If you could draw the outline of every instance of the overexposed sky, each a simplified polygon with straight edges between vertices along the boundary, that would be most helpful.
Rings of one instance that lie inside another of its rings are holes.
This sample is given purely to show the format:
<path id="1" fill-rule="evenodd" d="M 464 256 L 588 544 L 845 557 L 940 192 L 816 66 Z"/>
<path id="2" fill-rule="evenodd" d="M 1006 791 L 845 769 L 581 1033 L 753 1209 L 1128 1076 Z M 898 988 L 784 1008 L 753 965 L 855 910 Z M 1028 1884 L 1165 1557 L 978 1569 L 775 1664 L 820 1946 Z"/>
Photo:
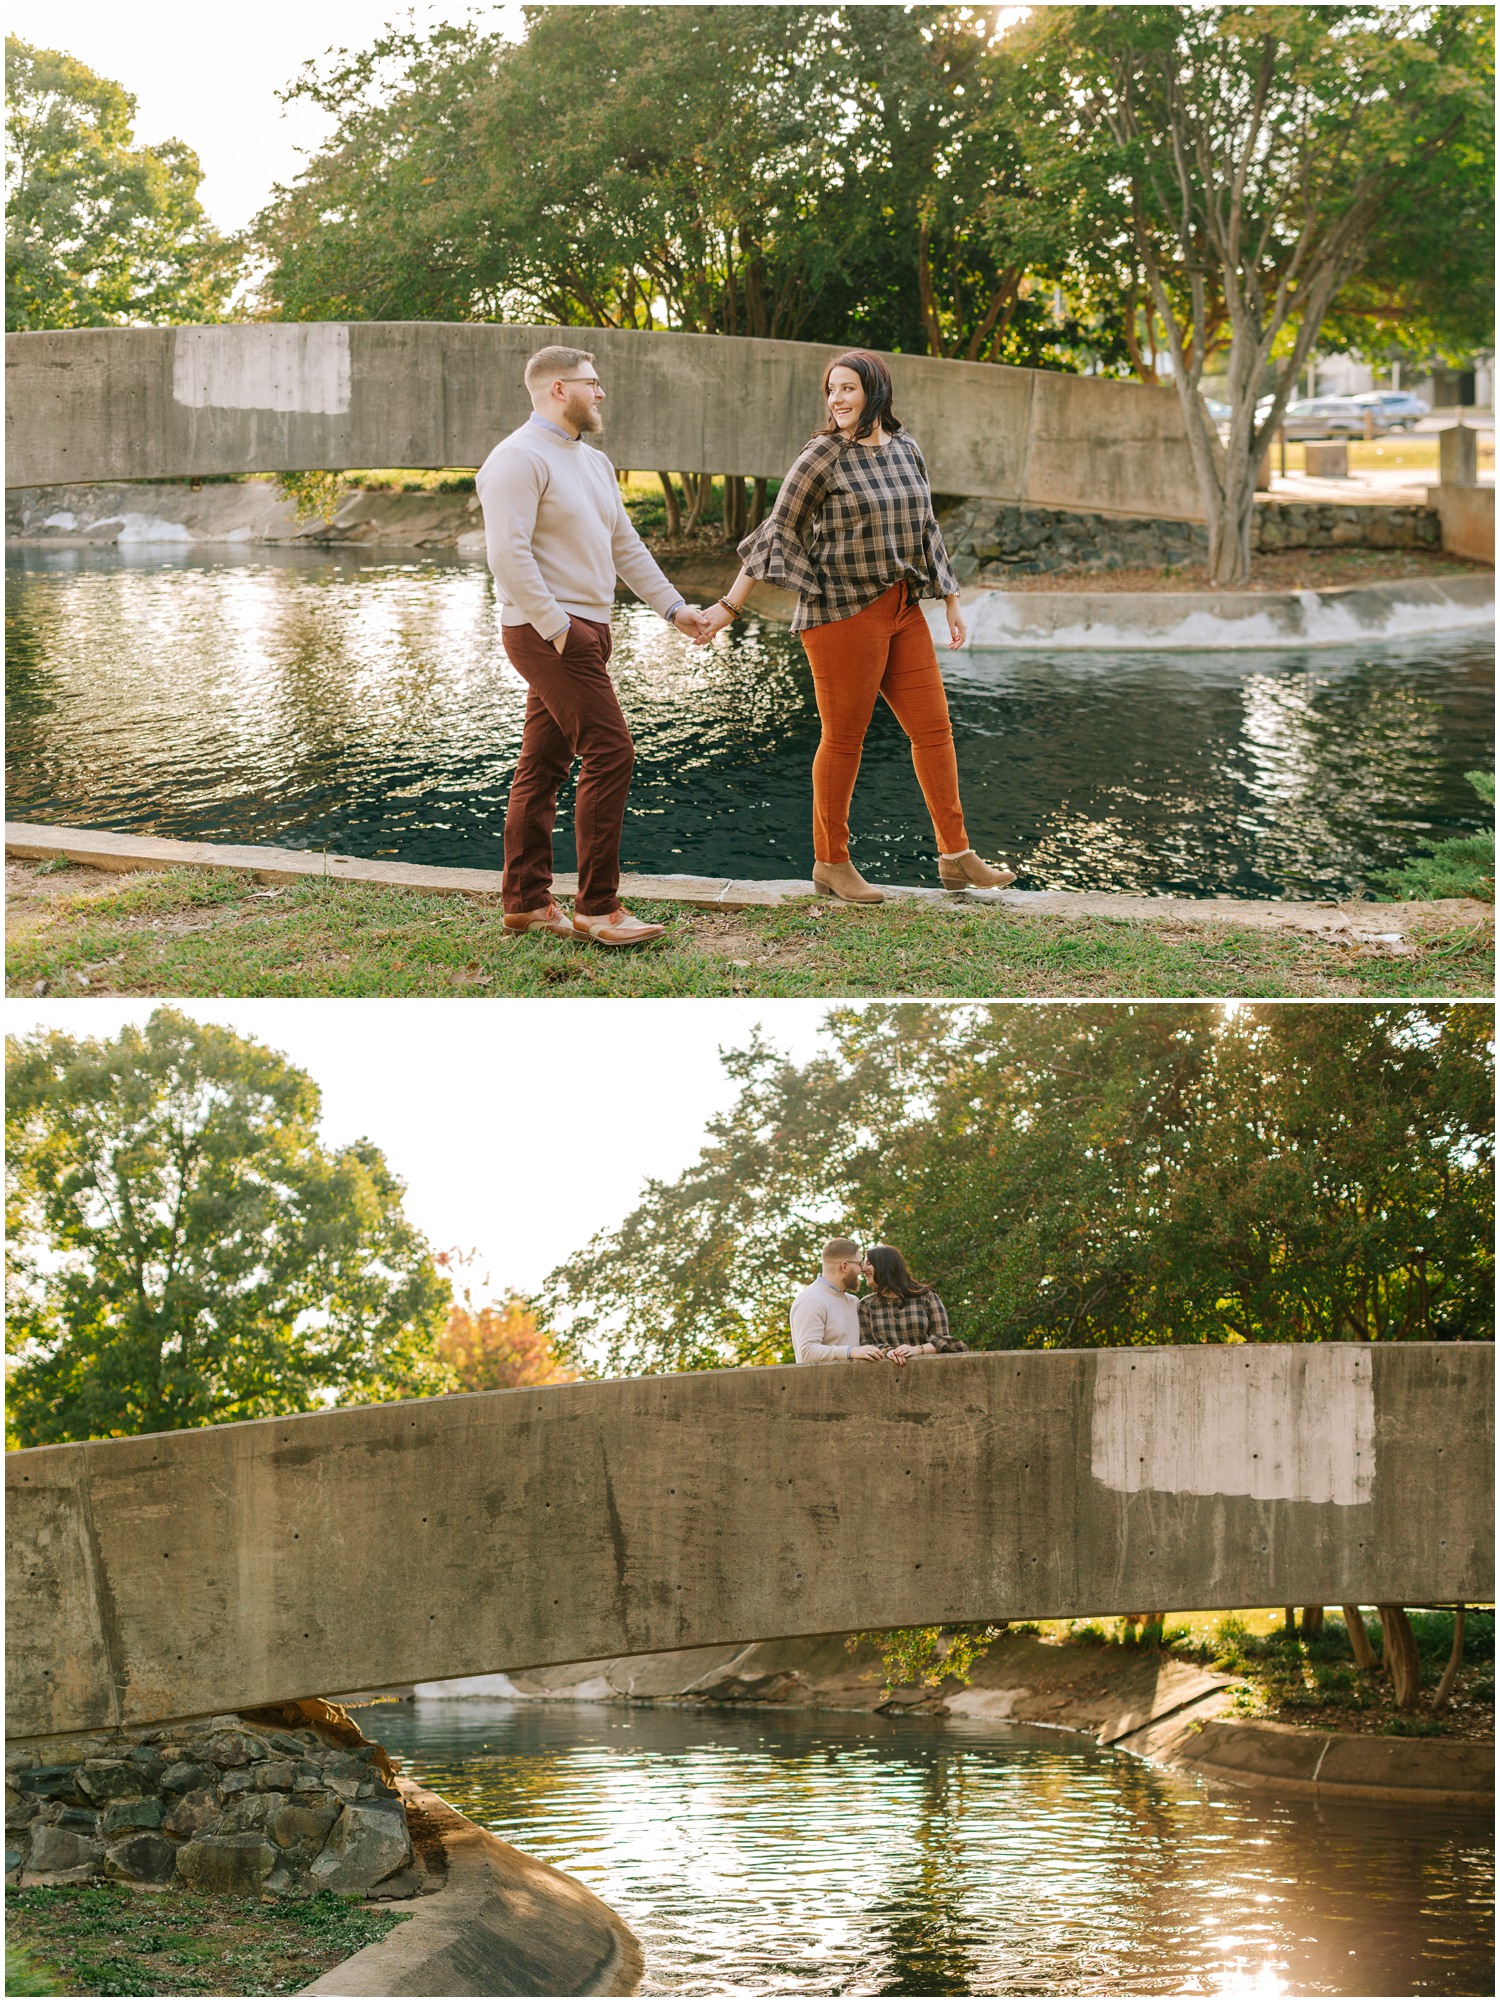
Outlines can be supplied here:
<path id="1" fill-rule="evenodd" d="M 266 201 L 273 184 L 290 182 L 300 169 L 298 148 L 314 148 L 328 136 L 332 122 L 305 101 L 283 108 L 275 94 L 293 81 L 305 62 L 335 48 L 367 48 L 387 24 L 414 18 L 421 27 L 476 17 L 518 30 L 518 8 L 484 0 L 342 0 L 12 0 L 6 9 L 6 31 L 35 46 L 62 50 L 127 89 L 137 98 L 136 144 L 151 144 L 175 137 L 195 150 L 206 175 L 198 195 L 213 223 L 225 232 L 243 228 Z"/>
<path id="2" fill-rule="evenodd" d="M 815 1053 L 828 1003 L 795 1001 L 321 1000 L 173 1002 L 196 1020 L 220 1024 L 281 1050 L 323 1088 L 323 1138 L 335 1147 L 368 1136 L 407 1185 L 406 1211 L 437 1249 L 476 1247 L 483 1261 L 473 1271 L 476 1296 L 487 1271 L 493 1292 L 534 1289 L 556 1264 L 629 1212 L 647 1178 L 670 1179 L 696 1159 L 709 1118 L 732 1105 L 737 1091 L 719 1064 L 718 1050 L 747 1043 L 758 1021 L 774 1046 L 801 1061 Z M 8 1000 L 3 1011 L 7 1035 L 52 1028 L 76 1036 L 113 1037 L 126 1022 L 144 1023 L 156 1003 L 99 1000 L 45 1004 Z"/>

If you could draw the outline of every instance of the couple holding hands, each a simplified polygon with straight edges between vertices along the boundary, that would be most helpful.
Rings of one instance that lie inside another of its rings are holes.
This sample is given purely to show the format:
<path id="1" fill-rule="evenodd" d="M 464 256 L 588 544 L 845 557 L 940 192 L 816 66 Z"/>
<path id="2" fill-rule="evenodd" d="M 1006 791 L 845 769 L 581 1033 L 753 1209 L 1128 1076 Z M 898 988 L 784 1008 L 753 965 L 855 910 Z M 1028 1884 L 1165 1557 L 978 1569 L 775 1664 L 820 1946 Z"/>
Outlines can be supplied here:
<path id="1" fill-rule="evenodd" d="M 476 476 L 489 560 L 502 604 L 502 644 L 529 689 L 520 752 L 506 808 L 503 904 L 508 932 L 542 930 L 616 947 L 648 943 L 665 929 L 630 916 L 619 904 L 619 850 L 635 748 L 608 673 L 616 576 L 694 643 L 705 644 L 737 618 L 756 579 L 796 593 L 794 620 L 812 669 L 822 734 L 813 767 L 814 884 L 829 895 L 860 903 L 885 900 L 849 860 L 848 815 L 865 735 L 878 696 L 884 696 L 911 740 L 914 769 L 934 826 L 940 882 L 949 889 L 1005 886 L 1015 872 L 983 861 L 967 843 L 946 693 L 920 599 L 944 599 L 951 647 L 962 646 L 967 633 L 920 452 L 893 412 L 891 377 L 878 355 L 852 350 L 827 367 L 822 388 L 830 420 L 796 458 L 765 521 L 738 546 L 743 567 L 721 600 L 705 610 L 689 607 L 662 572 L 627 517 L 611 462 L 583 441 L 601 432 L 604 393 L 589 352 L 552 345 L 532 356 L 525 373 L 533 415 L 491 452 Z M 575 807 L 578 889 L 571 918 L 552 897 L 552 840 L 557 794 L 575 759 L 581 760 Z"/>
<path id="2" fill-rule="evenodd" d="M 793 1346 L 798 1364 L 828 1364 L 870 1360 L 903 1365 L 914 1356 L 968 1352 L 965 1344 L 951 1336 L 946 1310 L 934 1288 L 915 1280 L 899 1250 L 877 1243 L 862 1251 L 852 1239 L 833 1238 L 823 1247 L 820 1276 L 798 1294 L 789 1313 Z M 869 1291 L 856 1296 L 861 1279 L 869 1281 Z"/>

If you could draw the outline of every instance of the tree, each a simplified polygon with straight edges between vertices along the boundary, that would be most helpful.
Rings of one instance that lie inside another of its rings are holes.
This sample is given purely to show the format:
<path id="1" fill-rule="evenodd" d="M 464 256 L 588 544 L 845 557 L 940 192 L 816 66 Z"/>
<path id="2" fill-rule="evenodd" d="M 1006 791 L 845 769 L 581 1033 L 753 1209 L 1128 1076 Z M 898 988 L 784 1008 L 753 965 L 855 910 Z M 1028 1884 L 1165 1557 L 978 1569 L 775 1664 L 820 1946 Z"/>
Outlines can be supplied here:
<path id="1" fill-rule="evenodd" d="M 432 1348 L 450 1299 L 429 1247 L 401 1211 L 402 1186 L 366 1139 L 330 1153 L 315 1137 L 320 1099 L 316 1084 L 279 1054 L 247 1039 L 165 1008 L 109 1041 L 50 1031 L 11 1041 L 7 1055 L 10 1420 L 20 1445 L 126 1435 L 441 1391 L 451 1380 Z"/>
<path id="2" fill-rule="evenodd" d="M 511 1292 L 500 1305 L 475 1306 L 468 1287 L 452 1306 L 446 1326 L 435 1343 L 436 1354 L 449 1371 L 455 1388 L 468 1393 L 572 1381 L 577 1373 L 564 1365 L 555 1352 L 551 1334 L 539 1324 L 532 1303 L 523 1295 Z M 450 1250 L 437 1255 L 437 1266 L 451 1275 L 474 1262 L 475 1255 Z"/>
<path id="3" fill-rule="evenodd" d="M 626 1373 L 788 1360 L 787 1304 L 829 1234 L 887 1238 L 941 1289 L 957 1332 L 977 1349 L 1242 1340 L 1486 1339 L 1492 1310 L 1493 1057 L 1487 1013 L 1465 1004 L 1209 1009 L 1194 1004 L 940 1008 L 913 1002 L 834 1013 L 832 1053 L 794 1066 L 758 1040 L 725 1058 L 742 1089 L 694 1165 L 673 1183 L 651 1183 L 636 1210 L 549 1276 L 544 1301 L 570 1352 L 597 1370 Z"/>
<path id="4" fill-rule="evenodd" d="M 138 148 L 131 137 L 136 105 L 132 95 L 64 53 L 36 48 L 11 35 L 6 39 L 7 137 L 6 327 L 21 330 L 209 320 L 223 314 L 238 271 L 239 249 L 213 230 L 196 198 L 202 175 L 196 154 L 176 139 Z"/>
<path id="5" fill-rule="evenodd" d="M 1036 199 L 1073 217 L 1079 246 L 1137 266 L 1169 348 L 1198 486 L 1209 524 L 1211 576 L 1225 586 L 1247 581 L 1256 467 L 1286 408 L 1327 315 L 1353 281 L 1381 285 L 1417 257 L 1440 283 L 1449 236 L 1462 245 L 1487 201 L 1494 47 L 1490 9 L 1464 6 L 1134 6 L 1039 7 L 1011 37 L 1012 113 Z M 1198 391 L 1209 355 L 1226 342 L 1230 433 L 1222 449 Z M 1271 407 L 1258 419 L 1255 404 L 1268 380 L 1275 384 Z"/>
<path id="6" fill-rule="evenodd" d="M 336 134 L 291 188 L 279 188 L 257 225 L 269 299 L 284 317 L 501 318 L 847 343 L 976 359 L 1072 359 L 1078 329 L 1056 321 L 1035 295 L 1031 265 L 1063 243 L 1023 201 L 1018 153 L 999 110 L 989 12 L 969 7 L 584 7 L 527 9 L 521 42 L 469 26 L 387 34 L 368 49 L 305 72 L 292 89 L 337 118 Z"/>

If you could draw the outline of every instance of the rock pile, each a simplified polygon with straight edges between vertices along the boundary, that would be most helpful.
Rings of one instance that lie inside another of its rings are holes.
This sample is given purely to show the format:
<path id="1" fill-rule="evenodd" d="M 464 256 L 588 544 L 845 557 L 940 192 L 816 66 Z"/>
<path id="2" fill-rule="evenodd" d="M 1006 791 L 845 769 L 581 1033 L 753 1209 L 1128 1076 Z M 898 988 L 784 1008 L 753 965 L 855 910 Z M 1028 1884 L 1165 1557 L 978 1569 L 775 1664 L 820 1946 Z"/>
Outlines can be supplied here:
<path id="1" fill-rule="evenodd" d="M 959 583 L 1002 588 L 1011 577 L 1068 570 L 1103 571 L 1201 563 L 1207 558 L 1207 530 L 1194 523 L 1070 512 L 974 499 L 944 507 L 939 519 Z M 1442 528 L 1436 510 L 1426 506 L 1266 500 L 1255 507 L 1252 547 L 1264 551 L 1298 548 L 1373 547 L 1439 549 Z"/>
<path id="2" fill-rule="evenodd" d="M 425 1886 L 412 1866 L 412 1849 L 402 1797 L 383 1749 L 369 1742 L 331 1743 L 312 1728 L 274 1729 L 225 1714 L 198 1724 L 75 1739 L 40 1754 L 27 1748 L 6 1749 L 6 1874 L 9 1882 L 69 1882 L 102 1877 L 241 1897 L 272 1893 L 307 1895 L 323 1889 L 350 1895 L 409 1897 Z"/>

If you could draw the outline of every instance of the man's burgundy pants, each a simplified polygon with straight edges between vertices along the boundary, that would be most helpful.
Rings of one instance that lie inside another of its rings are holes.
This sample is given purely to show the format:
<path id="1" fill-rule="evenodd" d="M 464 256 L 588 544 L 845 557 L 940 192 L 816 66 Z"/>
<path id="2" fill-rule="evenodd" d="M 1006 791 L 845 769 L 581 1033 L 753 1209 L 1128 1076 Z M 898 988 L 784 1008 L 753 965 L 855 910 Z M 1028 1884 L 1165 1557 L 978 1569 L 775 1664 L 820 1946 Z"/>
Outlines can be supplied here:
<path id="1" fill-rule="evenodd" d="M 613 641 L 608 624 L 571 616 L 569 636 L 561 653 L 530 625 L 502 625 L 502 639 L 509 660 L 529 686 L 520 753 L 506 808 L 502 904 L 508 914 L 541 909 L 550 900 L 552 881 L 552 841 L 558 792 L 576 757 L 582 761 L 576 788 L 575 825 L 579 885 L 574 908 L 579 915 L 606 915 L 618 907 L 619 855 L 625 804 L 634 764 L 634 746 L 607 669 Z"/>

